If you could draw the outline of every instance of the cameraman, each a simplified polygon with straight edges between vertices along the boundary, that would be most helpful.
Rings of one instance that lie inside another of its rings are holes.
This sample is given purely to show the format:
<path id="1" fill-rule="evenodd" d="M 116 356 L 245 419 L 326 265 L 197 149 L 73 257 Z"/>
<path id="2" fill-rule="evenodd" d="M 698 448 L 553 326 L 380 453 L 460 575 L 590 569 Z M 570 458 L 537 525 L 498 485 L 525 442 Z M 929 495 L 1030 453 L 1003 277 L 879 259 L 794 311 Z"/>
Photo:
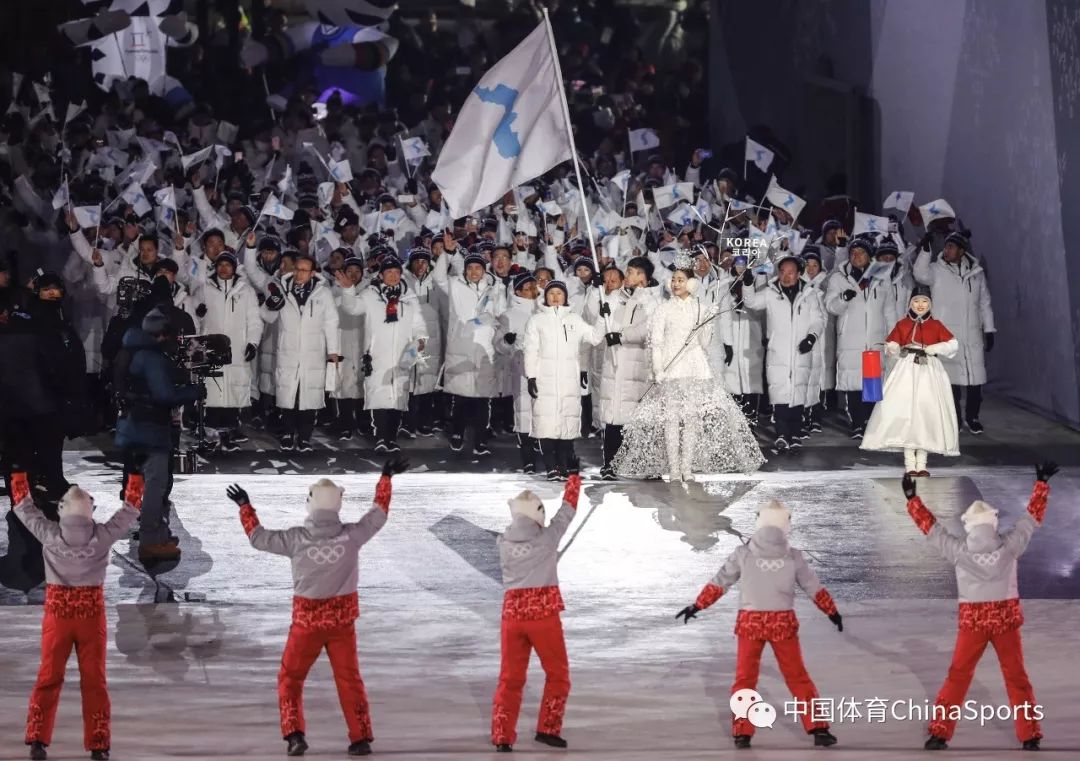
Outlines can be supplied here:
<path id="1" fill-rule="evenodd" d="M 123 347 L 127 356 L 120 360 L 118 389 L 124 408 L 117 426 L 116 444 L 124 450 L 126 464 L 139 463 L 144 477 L 145 487 L 139 537 L 139 559 L 144 562 L 148 560 L 174 560 L 180 557 L 179 547 L 168 531 L 166 499 L 174 441 L 172 433 L 174 408 L 205 398 L 205 388 L 186 383 L 174 357 L 178 348 L 176 328 L 161 309 L 155 307 L 142 319 L 141 327 L 131 326 L 124 335 Z"/>

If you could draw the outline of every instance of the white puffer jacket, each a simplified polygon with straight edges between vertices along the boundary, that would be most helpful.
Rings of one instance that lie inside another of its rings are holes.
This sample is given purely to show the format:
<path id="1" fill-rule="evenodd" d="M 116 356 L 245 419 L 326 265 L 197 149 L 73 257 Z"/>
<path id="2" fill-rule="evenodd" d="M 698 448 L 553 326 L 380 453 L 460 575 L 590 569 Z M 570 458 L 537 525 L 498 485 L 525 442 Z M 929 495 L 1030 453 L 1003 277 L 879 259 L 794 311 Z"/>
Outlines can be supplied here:
<path id="1" fill-rule="evenodd" d="M 760 313 L 747 309 L 741 301 L 737 302 L 731 291 L 734 280 L 730 277 L 715 283 L 713 294 L 719 293 L 720 299 L 718 303 L 721 313 L 718 319 L 721 340 L 718 348 L 715 339 L 709 359 L 713 368 L 723 365 L 721 376 L 728 392 L 735 395 L 760 394 L 763 390 L 763 372 L 765 349 L 762 342 L 763 332 L 763 319 Z M 724 344 L 731 347 L 733 356 L 730 364 L 725 364 Z M 753 286 L 744 286 L 743 290 L 751 290 Z"/>
<path id="2" fill-rule="evenodd" d="M 344 290 L 334 282 L 330 287 L 338 310 L 339 322 L 339 337 L 340 353 L 344 356 L 337 368 L 327 368 L 337 374 L 331 396 L 336 399 L 360 399 L 364 396 L 360 365 L 363 352 L 365 315 L 350 313 L 344 306 Z M 348 291 L 363 289 L 368 285 L 367 281 L 362 280 L 358 285 Z"/>
<path id="3" fill-rule="evenodd" d="M 327 361 L 328 355 L 340 353 L 338 312 L 330 289 L 320 276 L 312 276 L 316 283 L 302 308 L 291 291 L 295 275 L 290 274 L 282 277 L 282 288 L 286 295 L 283 307 L 275 312 L 262 306 L 262 315 L 265 322 L 277 326 L 277 348 L 274 373 L 276 404 L 283 409 L 315 410 L 324 408 L 328 373 L 334 370 Z M 295 406 L 299 393 L 299 407 Z"/>
<path id="4" fill-rule="evenodd" d="M 918 254 L 913 271 L 915 280 L 931 287 L 934 316 L 956 337 L 960 349 L 953 358 L 941 358 L 952 385 L 968 386 L 985 384 L 987 380 L 984 351 L 984 334 L 995 332 L 991 298 L 984 269 L 970 254 L 964 254 L 958 265 L 947 264 L 941 256 L 932 263 L 930 251 L 924 249 Z"/>
<path id="5" fill-rule="evenodd" d="M 514 295 L 511 299 L 507 309 L 498 317 L 498 327 L 495 338 L 495 349 L 501 360 L 499 364 L 504 370 L 507 379 L 512 385 L 512 395 L 514 399 L 514 432 L 530 435 L 532 430 L 532 400 L 527 391 L 527 378 L 524 367 L 524 351 L 526 326 L 529 320 L 537 311 L 537 301 Z M 512 344 L 506 343 L 505 336 L 509 333 L 514 334 L 515 338 Z"/>
<path id="6" fill-rule="evenodd" d="M 436 286 L 435 270 L 441 266 L 445 272 L 447 256 L 440 256 L 435 262 L 431 271 L 421 280 L 408 271 L 404 272 L 403 279 L 412 294 L 416 297 L 422 322 L 422 331 L 426 337 L 426 346 L 424 352 L 428 360 L 422 367 L 418 364 L 412 371 L 409 392 L 417 396 L 434 392 L 438 384 L 439 375 L 444 361 L 444 327 L 447 319 L 447 301 L 445 292 Z"/>
<path id="7" fill-rule="evenodd" d="M 243 278 L 235 277 L 230 281 L 221 281 L 215 276 L 208 280 L 201 292 L 201 304 L 205 305 L 206 313 L 200 320 L 200 332 L 206 334 L 223 334 L 229 337 L 233 362 L 223 368 L 223 377 L 208 379 L 206 405 L 212 408 L 245 408 L 250 406 L 252 374 L 252 363 L 244 359 L 247 344 L 259 345 L 264 327 L 255 290 Z"/>
<path id="8" fill-rule="evenodd" d="M 624 425 L 629 422 L 652 377 L 648 347 L 649 322 L 657 306 L 657 299 L 646 287 L 629 291 L 622 289 L 616 292 L 617 299 L 611 301 L 610 330 L 621 334 L 621 343 L 607 349 L 599 386 L 600 406 L 600 422 L 606 425 Z"/>
<path id="9" fill-rule="evenodd" d="M 766 372 L 770 401 L 774 404 L 801 406 L 818 401 L 809 399 L 808 393 L 813 359 L 812 351 L 804 354 L 799 352 L 798 345 L 810 334 L 820 341 L 825 324 L 825 316 L 819 295 L 800 280 L 798 284 L 799 290 L 793 301 L 789 300 L 780 287 L 778 279 L 774 278 L 767 287 L 759 290 L 744 287 L 744 304 L 751 310 L 765 311 L 768 341 L 766 356 Z"/>
<path id="10" fill-rule="evenodd" d="M 852 275 L 851 261 L 843 263 L 830 278 L 826 298 L 826 307 L 829 313 L 837 316 L 837 370 L 836 387 L 838 391 L 860 391 L 863 385 L 862 366 L 862 352 L 873 350 L 883 353 L 885 338 L 899 318 L 894 314 L 895 306 L 891 285 L 874 277 L 865 289 L 860 289 L 859 280 Z M 842 294 L 849 290 L 855 291 L 856 296 L 848 302 L 843 299 Z"/>
<path id="11" fill-rule="evenodd" d="M 808 390 L 808 405 L 819 403 L 821 391 L 830 391 L 836 389 L 837 367 L 836 355 L 837 351 L 837 317 L 829 313 L 826 307 L 828 285 L 832 275 L 823 270 L 812 279 L 804 278 L 810 287 L 817 291 L 821 300 L 821 307 L 826 319 L 824 330 L 820 340 L 815 343 L 813 350 L 813 360 L 810 384 Z"/>
<path id="12" fill-rule="evenodd" d="M 526 324 L 524 354 L 525 378 L 536 378 L 538 398 L 532 401 L 532 434 L 535 438 L 573 440 L 581 435 L 581 397 L 580 374 L 587 361 L 587 347 L 597 345 L 603 338 L 603 326 L 590 326 L 579 316 L 566 307 L 554 307 L 542 305 Z"/>
<path id="13" fill-rule="evenodd" d="M 346 313 L 363 316 L 363 338 L 358 350 L 360 355 L 370 354 L 372 361 L 372 374 L 363 379 L 364 409 L 393 409 L 404 411 L 408 409 L 409 388 L 413 367 L 403 367 L 403 354 L 413 341 L 425 338 L 424 323 L 418 301 L 403 279 L 397 307 L 397 321 L 386 322 L 387 299 L 384 287 L 378 283 L 342 290 L 341 307 Z"/>
<path id="14" fill-rule="evenodd" d="M 494 339 L 497 316 L 499 312 L 497 292 L 492 277 L 486 274 L 479 283 L 471 283 L 462 275 L 449 276 L 444 272 L 434 272 L 433 276 L 437 285 L 446 293 L 448 302 L 448 322 L 445 354 L 444 391 L 450 394 L 474 398 L 491 398 L 496 396 L 498 387 L 495 370 Z"/>

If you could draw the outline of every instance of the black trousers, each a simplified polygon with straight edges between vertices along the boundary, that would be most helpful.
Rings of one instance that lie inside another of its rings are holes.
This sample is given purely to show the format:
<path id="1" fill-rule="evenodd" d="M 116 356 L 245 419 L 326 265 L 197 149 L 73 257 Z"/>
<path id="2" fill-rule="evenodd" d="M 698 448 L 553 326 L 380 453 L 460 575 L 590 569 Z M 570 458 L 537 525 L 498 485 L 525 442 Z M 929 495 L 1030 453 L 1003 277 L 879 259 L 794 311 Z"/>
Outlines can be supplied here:
<path id="1" fill-rule="evenodd" d="M 429 432 L 435 420 L 436 393 L 411 395 L 409 402 L 408 423 L 411 429 Z"/>
<path id="2" fill-rule="evenodd" d="M 852 429 L 865 429 L 867 423 L 872 412 L 874 404 L 862 401 L 862 391 L 845 391 L 844 393 L 847 410 Z"/>
<path id="3" fill-rule="evenodd" d="M 59 413 L 20 418 L 10 418 L 0 421 L 0 459 L 4 476 L 11 472 L 12 464 L 26 469 L 32 480 L 45 484 L 51 494 L 59 494 L 66 489 L 67 482 L 64 478 L 62 456 L 64 437 L 63 422 Z"/>
<path id="4" fill-rule="evenodd" d="M 581 419 L 581 436 L 586 439 L 592 431 L 593 423 L 593 407 L 591 394 L 581 397 L 582 410 Z"/>
<path id="5" fill-rule="evenodd" d="M 205 422 L 207 426 L 218 429 L 233 430 L 240 427 L 241 419 L 241 410 L 238 408 L 219 408 L 205 407 Z"/>
<path id="6" fill-rule="evenodd" d="M 978 420 L 982 402 L 982 393 L 981 386 L 977 385 L 969 386 L 963 386 L 953 385 L 952 389 L 957 416 L 958 420 L 967 421 Z M 966 389 L 965 409 L 961 415 L 961 396 Z"/>
<path id="7" fill-rule="evenodd" d="M 538 445 L 537 439 L 522 433 L 516 433 L 519 452 L 523 468 L 527 468 L 531 466 L 535 467 L 535 457 Z"/>
<path id="8" fill-rule="evenodd" d="M 337 414 L 336 419 L 337 426 L 341 432 L 355 430 L 357 426 L 357 411 L 359 400 L 355 399 L 336 399 L 335 401 Z"/>
<path id="9" fill-rule="evenodd" d="M 392 442 L 397 440 L 402 413 L 395 409 L 377 409 L 371 411 L 374 419 L 375 435 L 377 441 L 381 441 Z"/>
<path id="10" fill-rule="evenodd" d="M 610 424 L 604 426 L 603 442 L 602 446 L 603 450 L 603 460 L 605 468 L 610 468 L 613 459 L 621 446 L 623 438 L 623 426 Z"/>
<path id="11" fill-rule="evenodd" d="M 490 422 L 490 399 L 486 398 L 453 396 L 452 412 L 451 436 L 464 437 L 468 427 L 472 427 L 474 431 L 474 445 L 486 444 Z"/>
<path id="12" fill-rule="evenodd" d="M 568 468 L 569 462 L 574 454 L 574 445 L 573 440 L 563 439 L 538 439 L 543 458 L 545 467 L 548 472 L 557 471 L 565 474 Z"/>
<path id="13" fill-rule="evenodd" d="M 794 436 L 799 433 L 802 423 L 802 418 L 804 407 L 801 405 L 795 406 L 784 404 L 773 404 L 773 411 L 777 436 L 790 440 Z"/>
<path id="14" fill-rule="evenodd" d="M 300 396 L 299 389 L 290 409 L 280 407 L 283 419 L 283 435 L 295 435 L 301 441 L 309 441 L 313 432 L 318 410 L 300 410 Z"/>
<path id="15" fill-rule="evenodd" d="M 514 426 L 514 401 L 512 396 L 492 398 L 491 405 L 491 428 L 497 432 L 513 432 Z"/>

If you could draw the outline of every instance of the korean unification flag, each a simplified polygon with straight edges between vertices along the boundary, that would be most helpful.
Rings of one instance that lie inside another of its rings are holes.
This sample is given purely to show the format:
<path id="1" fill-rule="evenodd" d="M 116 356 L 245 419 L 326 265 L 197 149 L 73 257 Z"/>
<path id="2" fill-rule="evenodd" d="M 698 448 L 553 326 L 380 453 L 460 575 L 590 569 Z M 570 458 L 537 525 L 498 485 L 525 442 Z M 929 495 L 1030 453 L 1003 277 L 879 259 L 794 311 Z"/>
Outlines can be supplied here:
<path id="1" fill-rule="evenodd" d="M 101 221 L 101 205 L 89 206 L 74 207 L 73 212 L 79 226 L 84 229 L 97 227 Z"/>
<path id="2" fill-rule="evenodd" d="M 353 180 L 350 161 L 346 158 L 339 161 L 331 160 L 327 165 L 331 177 L 333 181 L 341 183 L 347 183 Z"/>
<path id="3" fill-rule="evenodd" d="M 872 233 L 884 236 L 888 236 L 890 222 L 889 218 L 855 211 L 852 235 L 858 235 L 862 233 Z"/>
<path id="4" fill-rule="evenodd" d="M 746 162 L 755 164 L 762 172 L 767 172 L 771 166 L 775 155 L 772 151 L 748 137 L 747 137 L 744 157 Z"/>
<path id="5" fill-rule="evenodd" d="M 913 201 L 914 193 L 910 191 L 894 191 L 885 199 L 882 205 L 883 210 L 894 208 L 901 212 L 901 214 L 906 215 Z"/>
<path id="6" fill-rule="evenodd" d="M 141 217 L 150 212 L 152 208 L 141 186 L 138 182 L 133 182 L 122 192 L 121 196 L 124 201 L 133 208 L 136 215 Z"/>
<path id="7" fill-rule="evenodd" d="M 402 148 L 403 158 L 409 163 L 419 163 L 425 157 L 430 155 L 430 151 L 424 140 L 420 137 L 413 137 L 402 140 Z"/>
<path id="8" fill-rule="evenodd" d="M 154 193 L 154 199 L 158 206 L 158 218 L 161 223 L 171 227 L 176 217 L 176 201 L 175 188 L 172 186 L 167 186 L 159 190 Z"/>
<path id="9" fill-rule="evenodd" d="M 274 193 L 268 195 L 261 212 L 262 216 L 272 217 L 288 221 L 293 219 L 294 215 L 294 210 L 284 205 L 281 201 Z"/>
<path id="10" fill-rule="evenodd" d="M 654 129 L 648 128 L 642 128 L 629 131 L 629 140 L 631 152 L 637 152 L 655 149 L 660 146 L 660 140 Z"/>
<path id="11" fill-rule="evenodd" d="M 547 24 L 542 22 L 525 40 L 487 72 L 468 97 L 444 146 L 432 178 L 439 187 L 453 218 L 463 217 L 495 202 L 511 188 L 530 181 L 571 157 L 570 137 L 563 118 L 561 87 L 549 44 Z"/>
<path id="12" fill-rule="evenodd" d="M 688 204 L 681 204 L 668 214 L 667 219 L 671 222 L 682 227 L 688 227 L 692 225 L 696 219 L 691 208 Z"/>
<path id="13" fill-rule="evenodd" d="M 951 206 L 943 199 L 939 199 L 930 203 L 918 207 L 921 215 L 924 227 L 937 219 L 954 219 L 956 215 Z"/>
<path id="14" fill-rule="evenodd" d="M 778 185 L 774 176 L 772 176 L 766 194 L 766 198 L 771 202 L 773 206 L 784 210 L 792 216 L 793 221 L 798 218 L 799 214 L 806 204 L 805 200 Z"/>
<path id="15" fill-rule="evenodd" d="M 631 174 L 629 170 L 622 170 L 616 174 L 611 178 L 611 182 L 615 184 L 622 191 L 624 195 L 626 194 Z"/>
<path id="16" fill-rule="evenodd" d="M 60 186 L 54 195 L 51 204 L 53 209 L 59 209 L 69 204 L 70 200 L 69 189 L 66 179 Z"/>
<path id="17" fill-rule="evenodd" d="M 181 163 L 184 171 L 187 172 L 192 165 L 202 162 L 209 158 L 214 151 L 214 146 L 209 146 L 190 154 L 181 156 Z"/>

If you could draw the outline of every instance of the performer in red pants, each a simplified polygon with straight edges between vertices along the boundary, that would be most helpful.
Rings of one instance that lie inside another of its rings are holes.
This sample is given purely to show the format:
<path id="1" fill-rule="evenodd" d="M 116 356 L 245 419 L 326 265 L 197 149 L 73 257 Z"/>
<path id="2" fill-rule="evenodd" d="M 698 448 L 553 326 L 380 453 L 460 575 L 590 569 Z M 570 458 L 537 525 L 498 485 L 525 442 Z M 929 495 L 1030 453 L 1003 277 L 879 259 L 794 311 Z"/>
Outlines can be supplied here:
<path id="1" fill-rule="evenodd" d="M 561 736 L 566 704 L 570 689 L 569 669 L 560 614 L 564 607 L 557 576 L 558 544 L 574 518 L 581 484 L 577 457 L 571 461 L 561 507 L 546 527 L 543 502 L 532 491 L 525 491 L 508 502 L 513 519 L 498 541 L 505 592 L 502 613 L 500 677 L 493 700 L 491 738 L 498 752 L 510 752 L 517 736 L 516 730 L 531 651 L 536 650 L 546 677 L 535 740 L 552 747 L 567 748 L 567 743 Z"/>
<path id="2" fill-rule="evenodd" d="M 143 480 L 141 475 L 130 475 L 124 495 L 124 505 L 105 524 L 93 521 L 94 499 L 77 486 L 71 486 L 59 503 L 59 523 L 48 520 L 33 503 L 26 472 L 15 472 L 11 480 L 16 516 L 42 544 L 47 583 L 42 632 L 42 657 L 37 679 L 30 698 L 25 737 L 32 759 L 46 759 L 68 659 L 74 647 L 77 656 L 80 678 L 85 749 L 91 751 L 91 759 L 108 760 L 110 745 L 110 705 L 106 682 L 106 625 L 103 585 L 112 545 L 127 532 L 137 519 L 142 502 Z"/>
<path id="3" fill-rule="evenodd" d="M 292 621 L 278 678 L 278 690 L 281 730 L 288 756 L 302 756 L 308 748 L 302 698 L 303 686 L 309 670 L 323 649 L 327 651 L 349 735 L 349 756 L 370 755 L 373 733 L 366 693 L 359 669 L 355 625 L 358 614 L 358 551 L 385 525 L 390 504 L 392 476 L 408 469 L 408 460 L 398 457 L 386 462 L 376 489 L 373 507 L 356 523 L 342 523 L 339 516 L 343 490 L 327 479 L 321 479 L 310 488 L 307 504 L 308 517 L 303 526 L 282 530 L 263 529 L 246 492 L 236 484 L 228 488 L 226 495 L 240 507 L 240 520 L 253 548 L 291 558 L 294 587 Z"/>
<path id="4" fill-rule="evenodd" d="M 959 538 L 949 534 L 917 495 L 914 479 L 905 475 L 902 484 L 909 514 L 933 546 L 955 566 L 959 601 L 958 633 L 952 662 L 945 681 L 937 696 L 925 748 L 929 750 L 945 749 L 952 737 L 978 662 L 989 643 L 996 651 L 1014 716 L 1015 732 L 1024 750 L 1038 750 L 1041 738 L 1041 706 L 1037 706 L 1033 690 L 1024 666 L 1020 629 L 1024 621 L 1017 588 L 1017 560 L 1024 552 L 1035 530 L 1043 522 L 1049 491 L 1048 481 L 1058 470 L 1057 464 L 1046 462 L 1036 467 L 1036 482 L 1026 511 L 1009 531 L 998 533 L 997 510 L 981 500 L 974 502 L 962 516 L 966 537 Z"/>
<path id="5" fill-rule="evenodd" d="M 715 603 L 732 585 L 741 579 L 740 600 L 735 629 L 738 640 L 736 676 L 731 689 L 732 694 L 742 689 L 756 689 L 761 658 L 766 642 L 771 645 L 786 683 L 795 699 L 807 707 L 800 717 L 805 730 L 814 737 L 815 746 L 831 746 L 838 741 L 830 732 L 828 723 L 811 721 L 810 704 L 819 695 L 803 663 L 797 632 L 799 625 L 793 606 L 796 584 L 802 589 L 842 632 L 842 618 L 829 592 L 823 587 L 799 550 L 790 547 L 787 536 L 790 529 L 790 510 L 778 502 L 772 501 L 759 507 L 755 532 L 748 543 L 740 546 L 729 556 L 719 571 L 700 593 L 695 603 L 686 607 L 675 616 L 687 622 L 699 612 Z M 749 748 L 755 728 L 748 719 L 734 717 L 733 722 L 734 743 L 737 748 Z"/>

